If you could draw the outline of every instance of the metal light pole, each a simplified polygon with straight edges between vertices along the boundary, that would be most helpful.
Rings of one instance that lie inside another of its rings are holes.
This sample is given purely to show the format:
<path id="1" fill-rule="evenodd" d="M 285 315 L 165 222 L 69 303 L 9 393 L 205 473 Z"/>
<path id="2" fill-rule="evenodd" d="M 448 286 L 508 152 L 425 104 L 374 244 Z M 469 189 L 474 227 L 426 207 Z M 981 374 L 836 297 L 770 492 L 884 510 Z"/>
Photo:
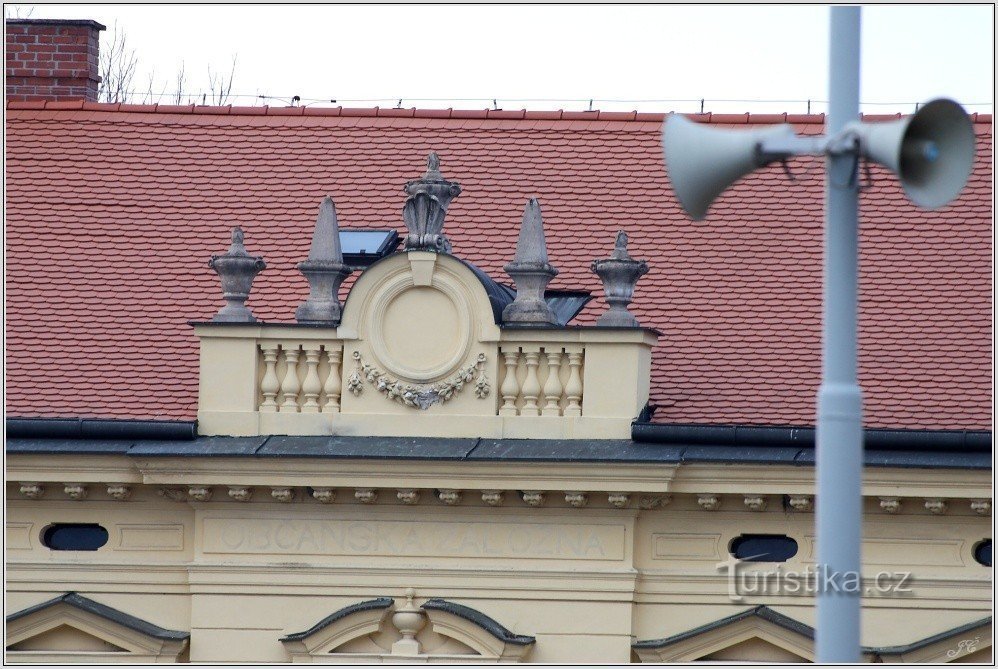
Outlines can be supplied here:
<path id="1" fill-rule="evenodd" d="M 857 378 L 858 165 L 862 158 L 882 165 L 896 174 L 908 198 L 919 207 L 938 208 L 956 197 L 965 184 L 973 166 L 975 137 L 970 119 L 958 104 L 945 98 L 930 101 L 909 118 L 874 124 L 859 123 L 860 9 L 856 7 L 831 7 L 829 111 L 825 136 L 798 136 L 788 124 L 747 131 L 709 129 L 673 113 L 666 117 L 661 144 L 672 186 L 682 207 L 695 220 L 703 220 L 713 200 L 741 177 L 769 163 L 804 155 L 826 155 L 826 183 L 822 381 L 817 398 L 817 527 L 818 577 L 816 655 L 819 662 L 859 662 L 860 656 L 862 477 L 862 400 Z"/>
<path id="2" fill-rule="evenodd" d="M 817 553 L 819 569 L 829 578 L 820 580 L 817 601 L 816 658 L 818 662 L 859 662 L 861 593 L 859 587 L 862 508 L 861 484 L 863 456 L 862 433 L 862 399 L 857 377 L 857 295 L 858 187 L 855 176 L 856 155 L 852 152 L 827 154 L 826 185 L 822 381 L 817 400 L 816 458 L 817 478 Z M 828 136 L 836 136 L 859 117 L 860 7 L 831 7 Z M 853 591 L 835 590 L 844 587 Z"/>

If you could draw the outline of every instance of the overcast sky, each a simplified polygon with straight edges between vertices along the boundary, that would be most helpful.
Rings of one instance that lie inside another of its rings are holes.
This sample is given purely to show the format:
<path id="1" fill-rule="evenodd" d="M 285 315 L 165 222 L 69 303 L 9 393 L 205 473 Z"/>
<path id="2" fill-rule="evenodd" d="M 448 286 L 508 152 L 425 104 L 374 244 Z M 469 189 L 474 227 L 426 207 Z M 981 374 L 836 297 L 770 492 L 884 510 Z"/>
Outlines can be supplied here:
<path id="1" fill-rule="evenodd" d="M 140 63 L 133 85 L 140 103 L 152 73 L 154 93 L 174 92 L 176 72 L 183 63 L 191 93 L 206 89 L 209 67 L 226 73 L 237 56 L 232 103 L 284 105 L 296 94 L 309 105 L 382 106 L 428 107 L 485 108 L 496 98 L 500 108 L 557 109 L 597 109 L 659 111 L 698 111 L 703 97 L 706 111 L 802 112 L 826 110 L 829 8 L 822 6 L 345 6 L 35 5 L 9 7 L 7 14 L 33 6 L 32 18 L 90 18 L 124 32 Z M 971 111 L 993 111 L 994 6 L 875 6 L 863 8 L 862 98 L 864 112 L 912 112 L 914 103 L 945 95 L 961 102 Z"/>

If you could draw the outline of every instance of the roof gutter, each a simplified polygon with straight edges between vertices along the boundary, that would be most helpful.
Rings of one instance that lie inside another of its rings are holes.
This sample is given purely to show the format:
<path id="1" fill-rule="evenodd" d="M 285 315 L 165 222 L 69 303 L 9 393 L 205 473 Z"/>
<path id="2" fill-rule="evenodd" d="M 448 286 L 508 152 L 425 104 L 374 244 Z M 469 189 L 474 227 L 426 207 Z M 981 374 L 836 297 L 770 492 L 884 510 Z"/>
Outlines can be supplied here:
<path id="1" fill-rule="evenodd" d="M 792 446 L 807 448 L 815 448 L 815 429 L 810 427 L 739 426 L 671 424 L 636 422 L 632 424 L 632 439 L 637 442 L 713 446 L 769 447 Z M 992 452 L 992 435 L 990 431 L 945 430 L 863 429 L 864 450 L 877 451 L 909 451 Z"/>
<path id="2" fill-rule="evenodd" d="M 112 439 L 163 440 L 177 440 L 190 441 L 197 437 L 197 421 L 97 419 L 41 418 L 6 418 L 6 438 Z"/>

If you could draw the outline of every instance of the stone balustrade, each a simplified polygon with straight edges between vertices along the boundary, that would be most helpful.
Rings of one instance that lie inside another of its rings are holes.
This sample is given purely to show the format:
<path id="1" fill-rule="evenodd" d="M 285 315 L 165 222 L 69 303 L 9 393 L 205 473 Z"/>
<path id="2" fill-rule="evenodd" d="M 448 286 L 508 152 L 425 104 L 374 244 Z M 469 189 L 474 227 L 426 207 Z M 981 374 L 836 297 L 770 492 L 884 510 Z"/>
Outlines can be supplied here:
<path id="1" fill-rule="evenodd" d="M 258 410 L 263 413 L 336 413 L 340 411 L 340 399 L 343 386 L 342 373 L 342 363 L 343 345 L 342 341 L 308 342 L 265 340 L 258 342 L 260 357 L 258 363 L 264 371 L 259 383 L 259 397 Z"/>
<path id="2" fill-rule="evenodd" d="M 584 348 L 577 346 L 567 346 L 526 342 L 520 345 L 506 344 L 500 347 L 501 363 L 499 381 L 502 403 L 498 410 L 500 416 L 582 416 Z"/>
<path id="3" fill-rule="evenodd" d="M 607 437 L 629 438 L 629 426 L 647 400 L 650 351 L 657 338 L 653 332 L 641 329 L 573 328 L 501 329 L 498 341 L 485 342 L 477 360 L 466 366 L 467 378 L 451 388 L 452 397 L 421 409 L 392 398 L 383 379 L 395 380 L 365 361 L 371 356 L 361 341 L 343 335 L 335 328 L 269 324 L 204 324 L 195 327 L 202 341 L 199 430 L 204 435 L 313 434 L 417 435 L 459 437 L 568 438 L 594 433 Z"/>

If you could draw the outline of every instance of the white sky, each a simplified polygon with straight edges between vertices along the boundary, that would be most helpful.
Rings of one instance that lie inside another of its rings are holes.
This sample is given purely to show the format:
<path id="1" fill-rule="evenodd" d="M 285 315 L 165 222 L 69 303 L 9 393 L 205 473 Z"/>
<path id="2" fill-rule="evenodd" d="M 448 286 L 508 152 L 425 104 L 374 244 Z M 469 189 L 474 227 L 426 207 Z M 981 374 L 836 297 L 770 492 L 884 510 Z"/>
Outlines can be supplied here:
<path id="1" fill-rule="evenodd" d="M 39 5 L 13 5 L 34 8 L 30 18 L 91 18 L 124 31 L 140 62 L 133 86 L 140 102 L 154 72 L 156 93 L 175 91 L 174 77 L 183 60 L 189 88 L 196 93 L 207 88 L 207 67 L 228 72 L 233 55 L 237 55 L 232 104 L 287 104 L 294 94 L 313 106 L 333 99 L 345 106 L 405 106 L 479 109 L 492 106 L 493 97 L 505 109 L 587 109 L 593 97 L 593 108 L 608 110 L 698 111 L 703 97 L 706 111 L 805 113 L 810 98 L 812 112 L 826 111 L 829 8 L 820 6 L 515 6 Z M 912 112 L 914 103 L 945 95 L 962 102 L 969 111 L 992 112 L 994 91 L 994 6 L 874 6 L 863 9 L 861 98 L 864 112 Z M 274 96 L 280 100 L 260 100 L 259 95 Z"/>

